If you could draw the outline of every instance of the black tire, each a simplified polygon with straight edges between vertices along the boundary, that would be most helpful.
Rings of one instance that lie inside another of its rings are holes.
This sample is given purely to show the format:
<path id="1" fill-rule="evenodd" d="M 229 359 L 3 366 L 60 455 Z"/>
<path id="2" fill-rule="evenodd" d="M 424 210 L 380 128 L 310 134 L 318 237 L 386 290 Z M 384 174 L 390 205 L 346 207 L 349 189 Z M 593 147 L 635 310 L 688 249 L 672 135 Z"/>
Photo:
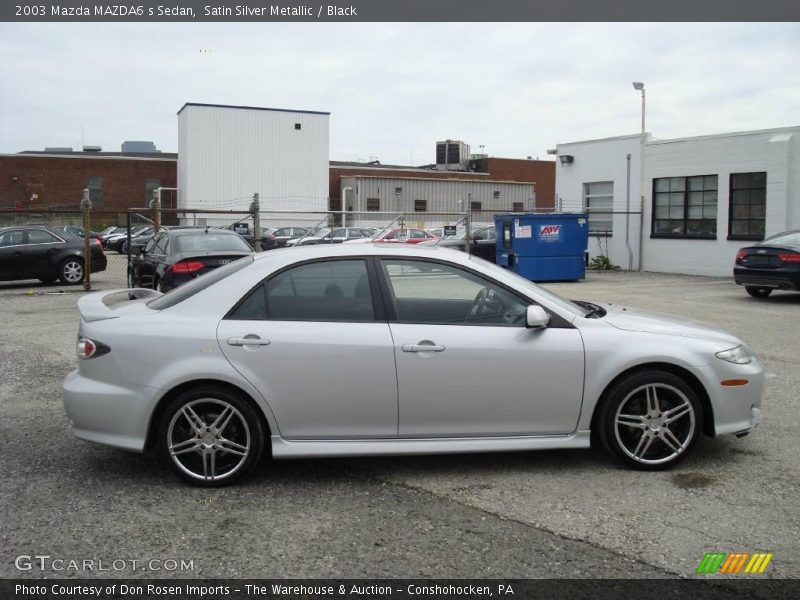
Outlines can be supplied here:
<path id="1" fill-rule="evenodd" d="M 238 392 L 222 386 L 209 385 L 188 390 L 171 401 L 165 410 L 158 426 L 159 453 L 177 475 L 192 485 L 203 487 L 218 487 L 228 485 L 245 476 L 260 460 L 263 452 L 266 434 L 262 419 L 251 402 Z M 207 431 L 201 433 L 189 420 L 193 411 L 203 422 Z M 222 417 L 222 431 L 215 431 L 214 424 Z M 169 448 L 177 446 L 177 454 L 173 455 Z M 226 407 L 232 407 L 231 413 L 226 413 Z M 211 477 L 205 476 L 210 471 Z"/>
<path id="2" fill-rule="evenodd" d="M 755 298 L 766 298 L 774 291 L 770 288 L 766 288 L 750 286 L 746 286 L 746 292 L 751 296 Z"/>
<path id="3" fill-rule="evenodd" d="M 81 257 L 70 257 L 65 259 L 59 264 L 58 271 L 58 278 L 64 285 L 78 285 L 83 282 L 85 275 L 84 262 Z"/>
<path id="4" fill-rule="evenodd" d="M 703 420 L 702 406 L 694 389 L 681 378 L 671 373 L 658 370 L 647 370 L 632 374 L 615 383 L 606 393 L 599 407 L 596 421 L 597 433 L 603 445 L 610 454 L 629 466 L 642 470 L 663 470 L 676 465 L 688 455 L 702 430 Z M 652 390 L 655 390 L 656 402 L 652 403 Z M 675 417 L 671 422 L 663 421 Z M 617 424 L 618 416 L 622 422 Z"/>

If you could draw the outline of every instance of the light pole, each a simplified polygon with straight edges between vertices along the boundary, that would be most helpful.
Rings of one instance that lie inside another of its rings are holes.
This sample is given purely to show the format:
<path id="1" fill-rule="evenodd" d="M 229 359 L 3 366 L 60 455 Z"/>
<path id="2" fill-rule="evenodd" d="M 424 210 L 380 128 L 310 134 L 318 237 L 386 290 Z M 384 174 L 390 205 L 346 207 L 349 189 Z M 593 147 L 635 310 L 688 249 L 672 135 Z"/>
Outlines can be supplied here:
<path id="1" fill-rule="evenodd" d="M 642 82 L 632 82 L 633 89 L 641 91 L 641 124 L 640 147 L 639 170 L 640 206 L 640 220 L 639 243 L 638 253 L 639 257 L 637 270 L 642 271 L 642 259 L 643 249 L 642 249 L 644 222 L 645 182 L 645 131 L 646 99 L 645 84 Z"/>

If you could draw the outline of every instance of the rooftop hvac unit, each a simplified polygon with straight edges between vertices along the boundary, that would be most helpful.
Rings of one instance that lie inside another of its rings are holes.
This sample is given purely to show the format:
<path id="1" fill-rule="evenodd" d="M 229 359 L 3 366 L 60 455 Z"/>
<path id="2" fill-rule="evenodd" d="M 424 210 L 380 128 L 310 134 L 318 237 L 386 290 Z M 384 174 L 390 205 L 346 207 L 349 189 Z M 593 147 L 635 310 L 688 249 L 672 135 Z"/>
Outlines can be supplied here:
<path id="1" fill-rule="evenodd" d="M 467 170 L 470 153 L 470 146 L 458 140 L 446 140 L 437 142 L 436 147 L 436 168 L 442 170 Z"/>

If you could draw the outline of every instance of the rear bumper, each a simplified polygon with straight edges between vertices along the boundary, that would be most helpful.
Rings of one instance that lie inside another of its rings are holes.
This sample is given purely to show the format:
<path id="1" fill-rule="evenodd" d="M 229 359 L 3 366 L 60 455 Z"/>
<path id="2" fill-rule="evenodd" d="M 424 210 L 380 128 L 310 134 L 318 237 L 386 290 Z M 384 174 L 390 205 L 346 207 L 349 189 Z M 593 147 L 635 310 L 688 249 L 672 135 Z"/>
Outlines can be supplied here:
<path id="1" fill-rule="evenodd" d="M 147 387 L 127 388 L 93 380 L 82 376 L 77 369 L 68 374 L 63 383 L 63 398 L 66 414 L 72 422 L 73 432 L 79 439 L 132 451 L 143 452 L 145 445 L 151 405 L 157 393 L 156 389 Z"/>
<path id="2" fill-rule="evenodd" d="M 90 270 L 92 273 L 99 272 L 106 270 L 107 266 L 107 258 L 104 254 L 96 256 L 91 256 L 90 263 Z"/>
<path id="3" fill-rule="evenodd" d="M 734 267 L 734 281 L 739 285 L 754 287 L 759 287 L 788 290 L 800 290 L 800 270 L 796 271 L 790 271 L 770 269 L 754 269 Z"/>

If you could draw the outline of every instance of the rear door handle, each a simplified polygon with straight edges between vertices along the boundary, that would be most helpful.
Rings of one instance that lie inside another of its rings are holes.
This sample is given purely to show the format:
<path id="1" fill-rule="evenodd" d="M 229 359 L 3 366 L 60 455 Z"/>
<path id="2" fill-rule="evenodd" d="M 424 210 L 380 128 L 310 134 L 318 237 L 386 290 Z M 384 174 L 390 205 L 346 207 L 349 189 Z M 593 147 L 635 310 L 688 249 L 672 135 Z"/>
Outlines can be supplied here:
<path id="1" fill-rule="evenodd" d="M 256 335 L 251 334 L 243 337 L 230 337 L 227 341 L 228 345 L 233 346 L 265 346 L 270 344 L 270 340 L 266 339 L 262 339 Z"/>
<path id="2" fill-rule="evenodd" d="M 421 343 L 419 344 L 403 344 L 401 348 L 405 352 L 441 352 L 446 349 L 444 346 L 436 345 L 432 343 Z"/>

